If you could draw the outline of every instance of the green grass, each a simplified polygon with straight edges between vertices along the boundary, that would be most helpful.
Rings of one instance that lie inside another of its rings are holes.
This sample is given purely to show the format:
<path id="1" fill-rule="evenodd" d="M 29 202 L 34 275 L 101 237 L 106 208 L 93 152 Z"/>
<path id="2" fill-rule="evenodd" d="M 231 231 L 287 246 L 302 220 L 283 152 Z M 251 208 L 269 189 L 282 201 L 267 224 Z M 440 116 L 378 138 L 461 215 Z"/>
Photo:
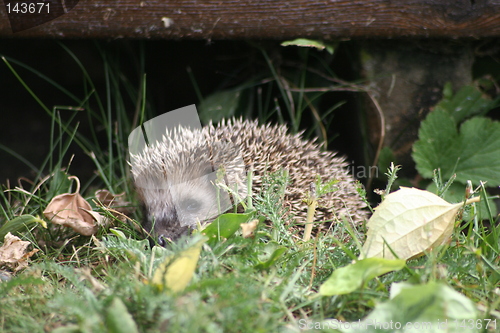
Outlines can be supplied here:
<path id="1" fill-rule="evenodd" d="M 1 193 L 0 228 L 19 215 L 42 216 L 42 211 L 55 195 L 74 191 L 75 187 L 66 177 L 72 173 L 67 154 L 70 144 L 77 144 L 93 158 L 97 172 L 94 179 L 82 180 L 82 193 L 97 212 L 110 215 L 108 211 L 93 203 L 95 188 L 105 188 L 114 193 L 125 192 L 131 219 L 124 221 L 113 219 L 113 229 L 123 231 L 124 238 L 120 238 L 107 227 L 101 227 L 95 237 L 85 237 L 50 223 L 46 229 L 37 223 L 15 233 L 40 250 L 31 260 L 28 267 L 0 283 L 0 332 L 166 332 L 298 332 L 301 318 L 318 322 L 331 318 L 348 321 L 362 319 L 388 300 L 391 283 L 406 281 L 421 285 L 436 281 L 449 285 L 472 301 L 480 312 L 478 318 L 496 319 L 500 327 L 500 228 L 495 216 L 491 218 L 489 227 L 484 227 L 473 210 L 456 230 L 448 246 L 435 250 L 426 256 L 408 261 L 406 269 L 389 273 L 370 281 L 362 288 L 348 294 L 329 297 L 319 295 L 318 290 L 335 269 L 349 265 L 359 253 L 360 239 L 346 237 L 350 232 L 340 220 L 332 232 L 319 234 L 309 242 L 301 243 L 299 229 L 283 220 L 282 194 L 287 181 L 286 173 L 271 175 L 263 182 L 268 185 L 253 199 L 257 217 L 265 215 L 270 223 L 260 223 L 254 237 L 243 238 L 239 231 L 225 241 L 203 246 L 192 280 L 186 289 L 177 293 L 160 290 L 149 282 L 157 266 L 169 255 L 185 250 L 192 243 L 183 240 L 171 249 L 151 249 L 136 227 L 141 214 L 133 209 L 137 204 L 128 176 L 126 141 L 128 133 L 136 126 L 126 115 L 124 105 L 135 102 L 137 113 L 134 119 L 145 119 L 148 113 L 143 80 L 136 86 L 124 79 L 108 54 L 103 51 L 107 87 L 104 93 L 98 92 L 84 67 L 71 52 L 67 51 L 80 66 L 86 87 L 82 98 L 74 98 L 75 104 L 72 108 L 85 108 L 92 123 L 102 124 L 107 141 L 103 147 L 99 142 L 97 132 L 83 138 L 72 117 L 61 119 L 59 109 L 47 107 L 39 98 L 40 107 L 46 111 L 53 121 L 50 144 L 51 153 L 37 171 L 37 177 L 22 188 L 4 188 Z M 14 73 L 21 64 L 6 58 L 5 63 Z M 294 110 L 302 112 L 309 101 L 302 100 Z M 297 101 L 292 98 L 285 103 L 290 110 Z M 388 174 L 391 184 L 395 179 L 395 170 Z M 271 254 L 280 249 L 281 254 L 272 260 Z M 273 79 L 280 80 L 278 72 L 273 71 Z M 273 68 L 271 60 L 266 56 L 265 61 Z M 285 100 L 291 95 L 282 91 Z M 345 245 L 338 240 L 349 239 Z"/>

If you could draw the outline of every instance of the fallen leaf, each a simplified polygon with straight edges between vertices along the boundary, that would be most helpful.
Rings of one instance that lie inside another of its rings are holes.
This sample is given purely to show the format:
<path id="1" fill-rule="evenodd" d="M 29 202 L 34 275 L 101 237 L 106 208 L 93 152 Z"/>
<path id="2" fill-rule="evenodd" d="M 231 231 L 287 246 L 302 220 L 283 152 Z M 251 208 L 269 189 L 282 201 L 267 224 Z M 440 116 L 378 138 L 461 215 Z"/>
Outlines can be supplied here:
<path id="1" fill-rule="evenodd" d="M 174 292 L 182 291 L 189 283 L 193 275 L 201 252 L 201 248 L 205 240 L 200 240 L 189 248 L 173 256 L 168 256 L 159 266 L 156 270 L 151 281 L 152 284 L 157 286 L 161 290 L 168 289 Z"/>
<path id="2" fill-rule="evenodd" d="M 108 207 L 114 207 L 121 202 L 125 202 L 119 197 L 123 195 L 124 194 L 116 195 L 112 194 L 111 192 L 105 189 L 100 189 L 95 192 L 95 196 L 96 198 L 103 206 Z"/>
<path id="3" fill-rule="evenodd" d="M 93 215 L 99 225 L 104 226 L 108 228 L 113 225 L 116 220 L 126 223 L 126 222 L 132 214 L 134 210 L 132 207 L 131 203 L 126 201 L 122 198 L 125 194 L 125 192 L 116 195 L 105 189 L 100 189 L 95 192 L 96 201 L 94 201 L 98 207 L 101 207 L 112 215 L 113 217 L 108 215 L 104 216 L 97 213 L 88 212 Z M 95 216 L 97 214 L 100 216 Z"/>
<path id="4" fill-rule="evenodd" d="M 113 215 L 119 219 L 124 222 L 126 221 L 126 216 L 129 216 L 133 210 L 129 207 L 131 207 L 131 203 L 124 200 L 123 197 L 125 194 L 125 192 L 116 195 L 105 189 L 102 189 L 95 192 L 95 195 L 99 205 L 108 209 Z"/>
<path id="5" fill-rule="evenodd" d="M 31 243 L 27 241 L 22 241 L 19 237 L 12 235 L 10 232 L 5 236 L 3 245 L 0 248 L 0 266 L 6 265 L 7 266 L 15 271 L 25 268 L 28 264 L 26 260 L 38 251 L 38 249 L 35 249 L 29 252 L 25 252 L 27 248 Z"/>
<path id="6" fill-rule="evenodd" d="M 463 207 L 464 203 L 451 204 L 434 194 L 430 192 L 413 188 L 402 187 L 401 189 L 388 195 L 382 203 L 376 208 L 374 213 L 367 223 L 367 238 L 362 250 L 361 259 L 373 257 L 380 257 L 390 259 L 395 258 L 390 249 L 395 252 L 400 259 L 408 259 L 419 255 L 446 242 L 450 237 L 454 227 L 457 212 Z M 469 202 L 477 201 L 476 197 Z"/>
<path id="7" fill-rule="evenodd" d="M 93 215 L 88 212 L 93 210 L 90 205 L 79 193 L 79 181 L 76 176 L 69 177 L 77 180 L 77 190 L 73 193 L 66 193 L 55 196 L 50 202 L 42 214 L 53 223 L 69 227 L 81 234 L 87 236 L 94 235 L 97 231 L 97 225 L 95 224 Z"/>
<path id="8" fill-rule="evenodd" d="M 242 237 L 244 238 L 248 238 L 252 236 L 259 222 L 259 220 L 258 219 L 254 219 L 247 223 L 241 223 L 240 225 L 242 229 Z"/>

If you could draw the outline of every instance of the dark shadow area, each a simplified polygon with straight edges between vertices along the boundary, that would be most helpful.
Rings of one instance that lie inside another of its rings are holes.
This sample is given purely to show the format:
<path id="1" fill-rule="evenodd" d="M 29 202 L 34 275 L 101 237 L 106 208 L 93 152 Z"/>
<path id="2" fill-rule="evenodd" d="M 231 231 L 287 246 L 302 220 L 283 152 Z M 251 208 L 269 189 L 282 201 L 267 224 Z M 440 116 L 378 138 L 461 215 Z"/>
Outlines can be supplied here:
<path id="1" fill-rule="evenodd" d="M 106 138 L 100 124 L 91 123 L 85 111 L 72 111 L 65 108 L 79 106 L 69 96 L 40 77 L 46 76 L 80 99 L 84 99 L 89 89 L 85 82 L 83 73 L 77 62 L 78 60 L 94 84 L 102 100 L 106 100 L 107 74 L 103 65 L 103 59 L 117 68 L 130 83 L 133 89 L 139 90 L 142 69 L 147 75 L 147 99 L 152 110 L 159 114 L 188 105 L 200 103 L 189 70 L 203 96 L 244 83 L 268 68 L 262 54 L 257 47 L 243 41 L 149 41 L 120 40 L 106 42 L 102 41 L 74 40 L 61 41 L 49 40 L 19 40 L 3 40 L 0 46 L 0 55 L 5 56 L 27 85 L 50 110 L 63 105 L 59 110 L 62 120 L 75 115 L 74 123 L 79 122 L 79 132 L 86 136 L 91 126 L 98 135 L 102 134 L 103 146 Z M 2 130 L 0 136 L 0 144 L 24 158 L 35 167 L 39 167 L 49 152 L 51 118 L 43 109 L 2 61 L 0 65 L 0 87 Z M 359 127 L 354 102 L 359 93 L 331 92 L 322 97 L 320 106 L 325 109 L 341 101 L 346 101 L 335 113 L 327 128 L 331 148 L 349 156 L 349 160 L 361 163 Z M 0 153 L 0 182 L 4 183 L 8 178 L 12 184 L 20 177 L 34 178 L 35 172 L 26 164 L 1 148 Z M 277 64 L 284 62 L 300 63 L 302 57 L 296 47 L 282 48 L 277 41 L 258 42 L 265 48 L 273 62 Z M 332 71 L 347 81 L 355 78 L 351 65 L 353 59 L 347 48 L 341 48 L 329 59 Z M 68 157 L 74 154 L 70 172 L 84 179 L 94 172 L 95 166 L 89 157 L 77 147 L 71 146 Z M 136 110 L 136 101 L 128 100 L 127 113 L 132 119 Z M 302 127 L 306 131 L 310 123 L 305 116 Z M 21 67 L 19 62 L 29 66 L 34 72 Z"/>

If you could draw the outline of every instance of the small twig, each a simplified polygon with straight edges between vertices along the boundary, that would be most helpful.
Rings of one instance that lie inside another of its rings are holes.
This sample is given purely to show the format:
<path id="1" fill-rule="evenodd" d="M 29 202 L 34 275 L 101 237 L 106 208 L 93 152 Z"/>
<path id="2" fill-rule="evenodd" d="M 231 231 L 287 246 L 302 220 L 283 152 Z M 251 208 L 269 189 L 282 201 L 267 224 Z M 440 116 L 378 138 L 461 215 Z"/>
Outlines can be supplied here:
<path id="1" fill-rule="evenodd" d="M 310 183 L 310 190 L 309 197 L 307 200 L 308 209 L 307 212 L 307 217 L 306 224 L 304 232 L 303 241 L 306 242 L 310 240 L 312 232 L 314 218 L 315 212 L 317 205 L 316 189 L 316 185 L 314 183 Z"/>
<path id="2" fill-rule="evenodd" d="M 371 92 L 367 91 L 368 95 L 372 101 L 379 116 L 380 122 L 380 137 L 377 149 L 372 165 L 376 167 L 378 163 L 379 156 L 382 149 L 385 138 L 385 118 L 382 110 L 378 102 Z M 370 168 L 370 172 L 368 181 L 366 186 L 368 190 L 368 192 L 371 187 L 371 184 L 373 180 L 373 168 Z"/>
<path id="3" fill-rule="evenodd" d="M 313 261 L 312 265 L 310 282 L 308 287 L 309 291 L 312 287 L 315 275 L 316 266 L 317 260 L 317 245 L 319 237 L 320 232 L 319 231 L 316 235 L 313 250 Z"/>
<path id="4" fill-rule="evenodd" d="M 474 203 L 480 202 L 480 197 L 476 197 L 469 199 L 465 201 L 464 205 L 468 205 Z"/>
<path id="5" fill-rule="evenodd" d="M 346 87 L 330 86 L 332 87 L 327 87 L 307 88 L 290 88 L 289 91 L 296 92 L 336 92 L 340 91 L 357 92 L 362 92 L 367 91 L 357 87 L 351 88 L 353 87 Z"/>

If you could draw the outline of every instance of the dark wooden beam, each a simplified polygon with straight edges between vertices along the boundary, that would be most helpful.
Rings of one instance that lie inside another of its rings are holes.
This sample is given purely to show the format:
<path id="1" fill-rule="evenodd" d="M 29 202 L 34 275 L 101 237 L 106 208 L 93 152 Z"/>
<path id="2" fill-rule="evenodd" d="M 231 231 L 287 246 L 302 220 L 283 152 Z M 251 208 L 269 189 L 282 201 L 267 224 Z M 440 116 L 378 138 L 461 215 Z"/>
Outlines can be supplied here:
<path id="1" fill-rule="evenodd" d="M 371 38 L 421 37 L 474 38 L 500 36 L 500 0 L 402 0 L 398 1 L 382 0 L 222 0 L 115 0 L 80 0 L 72 10 L 44 24 L 14 33 L 6 13 L 7 7 L 0 7 L 0 37 L 102 38 L 118 38 L 223 39 L 258 38 L 286 39 L 300 37 L 331 39 L 360 37 Z M 18 14 L 17 22 L 35 20 L 34 16 L 30 17 Z"/>

